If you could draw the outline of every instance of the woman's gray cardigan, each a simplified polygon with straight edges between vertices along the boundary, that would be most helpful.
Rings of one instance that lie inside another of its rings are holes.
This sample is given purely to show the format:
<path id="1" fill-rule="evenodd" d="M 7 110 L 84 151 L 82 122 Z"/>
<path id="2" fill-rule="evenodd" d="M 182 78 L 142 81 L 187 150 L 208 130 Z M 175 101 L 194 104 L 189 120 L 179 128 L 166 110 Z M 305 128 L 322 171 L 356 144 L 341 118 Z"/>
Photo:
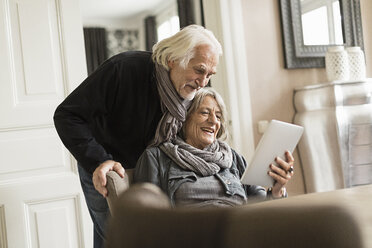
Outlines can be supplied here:
<path id="1" fill-rule="evenodd" d="M 141 182 L 149 182 L 157 185 L 168 195 L 173 205 L 174 203 L 174 194 L 182 183 L 196 181 L 197 177 L 195 173 L 191 171 L 182 169 L 162 151 L 157 147 L 152 147 L 147 149 L 146 149 L 140 157 L 137 163 L 134 174 L 134 183 Z M 223 185 L 226 191 L 225 191 L 227 195 L 239 195 L 245 198 L 248 198 L 248 203 L 251 198 L 255 200 L 266 200 L 266 191 L 262 186 L 248 185 L 242 185 L 238 179 L 240 179 L 246 167 L 246 162 L 243 157 L 238 154 L 232 149 L 233 161 L 231 168 L 227 169 L 221 169 L 216 175 Z"/>

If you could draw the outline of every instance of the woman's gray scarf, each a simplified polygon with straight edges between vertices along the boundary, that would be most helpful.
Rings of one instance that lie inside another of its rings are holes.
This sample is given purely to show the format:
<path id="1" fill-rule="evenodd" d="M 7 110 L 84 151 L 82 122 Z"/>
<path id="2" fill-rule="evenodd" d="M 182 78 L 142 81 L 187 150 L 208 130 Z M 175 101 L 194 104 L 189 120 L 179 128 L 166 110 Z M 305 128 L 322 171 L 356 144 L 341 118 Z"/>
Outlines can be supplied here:
<path id="1" fill-rule="evenodd" d="M 200 175 L 205 176 L 210 176 L 215 174 L 219 172 L 221 168 L 230 168 L 232 164 L 232 152 L 230 146 L 223 142 L 216 139 L 213 143 L 202 150 L 194 147 L 188 144 L 184 141 L 178 136 L 173 142 L 166 142 L 160 145 L 160 149 L 165 153 L 177 164 L 183 169 L 190 170 Z"/>
<path id="2" fill-rule="evenodd" d="M 187 110 L 191 102 L 190 100 L 185 100 L 180 97 L 177 92 L 173 84 L 170 79 L 169 72 L 162 66 L 157 63 L 155 63 L 157 86 L 157 88 L 160 96 L 163 115 L 161 119 L 158 124 L 155 135 L 154 139 L 150 146 L 157 146 L 164 142 L 170 141 L 174 139 L 181 128 L 183 123 L 186 119 Z"/>

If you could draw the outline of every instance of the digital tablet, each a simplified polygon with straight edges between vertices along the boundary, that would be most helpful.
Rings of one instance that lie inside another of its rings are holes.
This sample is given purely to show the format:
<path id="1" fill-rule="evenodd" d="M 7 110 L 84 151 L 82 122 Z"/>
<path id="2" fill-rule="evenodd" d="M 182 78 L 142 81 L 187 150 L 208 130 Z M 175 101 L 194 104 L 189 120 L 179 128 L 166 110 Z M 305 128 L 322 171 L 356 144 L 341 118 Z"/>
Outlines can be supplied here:
<path id="1" fill-rule="evenodd" d="M 241 181 L 243 184 L 256 185 L 267 187 L 272 187 L 275 180 L 266 173 L 270 170 L 269 167 L 270 163 L 276 164 L 274 160 L 278 156 L 285 160 L 285 151 L 287 150 L 293 152 L 302 135 L 304 128 L 300 126 L 275 120 L 272 120 L 269 124 L 260 141 L 256 149 L 251 161 L 242 176 Z"/>

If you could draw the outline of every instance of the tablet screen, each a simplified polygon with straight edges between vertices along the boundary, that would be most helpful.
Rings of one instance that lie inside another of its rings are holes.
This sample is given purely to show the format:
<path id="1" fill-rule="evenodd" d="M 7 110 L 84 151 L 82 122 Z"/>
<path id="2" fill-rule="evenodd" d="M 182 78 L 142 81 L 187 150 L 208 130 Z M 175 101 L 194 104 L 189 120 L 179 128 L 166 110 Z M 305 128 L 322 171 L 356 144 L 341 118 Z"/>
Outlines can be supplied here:
<path id="1" fill-rule="evenodd" d="M 272 120 L 261 139 L 252 158 L 241 179 L 242 184 L 257 185 L 265 187 L 272 187 L 275 181 L 266 173 L 270 170 L 268 166 L 272 163 L 276 164 L 274 161 L 277 156 L 285 160 L 285 150 L 289 150 L 292 154 L 301 137 L 303 132 L 303 127 L 288 123 L 275 120 Z"/>

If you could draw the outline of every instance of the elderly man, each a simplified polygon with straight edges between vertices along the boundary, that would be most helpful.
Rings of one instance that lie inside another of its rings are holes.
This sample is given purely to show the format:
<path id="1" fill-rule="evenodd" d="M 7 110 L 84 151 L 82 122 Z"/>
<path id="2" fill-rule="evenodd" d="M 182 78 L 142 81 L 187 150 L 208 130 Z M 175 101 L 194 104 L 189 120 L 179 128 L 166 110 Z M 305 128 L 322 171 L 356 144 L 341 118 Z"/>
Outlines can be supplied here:
<path id="1" fill-rule="evenodd" d="M 188 105 L 193 98 L 197 90 L 206 86 L 211 76 L 216 73 L 216 67 L 222 51 L 221 46 L 212 33 L 201 26 L 191 25 L 183 29 L 171 37 L 161 41 L 153 47 L 153 53 L 140 51 L 121 53 L 107 60 L 78 87 L 57 107 L 54 117 L 55 126 L 62 141 L 78 162 L 79 173 L 82 187 L 94 225 L 94 247 L 102 247 L 104 238 L 104 226 L 108 213 L 108 209 L 105 197 L 107 193 L 106 186 L 106 172 L 114 170 L 123 177 L 124 168 L 134 168 L 137 160 L 148 145 L 157 145 L 174 138 L 184 122 Z"/>

